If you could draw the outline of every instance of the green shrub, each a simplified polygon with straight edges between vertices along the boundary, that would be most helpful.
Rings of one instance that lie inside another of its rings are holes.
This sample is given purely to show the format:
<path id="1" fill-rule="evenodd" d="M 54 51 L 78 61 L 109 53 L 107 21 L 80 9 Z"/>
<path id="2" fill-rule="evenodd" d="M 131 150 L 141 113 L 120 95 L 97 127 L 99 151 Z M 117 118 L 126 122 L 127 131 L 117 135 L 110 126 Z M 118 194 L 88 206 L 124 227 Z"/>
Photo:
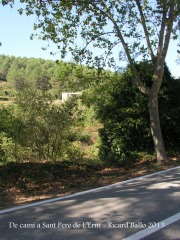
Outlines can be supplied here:
<path id="1" fill-rule="evenodd" d="M 89 106 L 93 105 L 96 111 L 96 115 L 103 125 L 103 127 L 99 132 L 101 143 L 99 154 L 102 161 L 119 165 L 129 165 L 134 162 L 137 156 L 137 153 L 143 151 L 152 152 L 153 144 L 150 127 L 148 108 L 148 99 L 133 85 L 132 81 L 133 75 L 129 67 L 122 76 L 116 73 L 113 76 L 109 77 L 104 81 L 93 87 L 84 93 L 84 101 Z M 165 74 L 163 80 L 162 87 L 159 96 L 159 104 L 161 125 L 164 139 L 168 146 L 177 146 L 179 143 L 180 130 L 179 125 L 180 107 L 180 97 L 179 93 L 180 87 L 180 81 L 174 80 L 171 76 L 166 65 L 165 68 Z M 137 65 L 138 70 L 144 84 L 148 87 L 152 84 L 151 75 L 152 67 L 150 63 L 144 62 Z"/>
<path id="2" fill-rule="evenodd" d="M 66 159 L 70 154 L 70 149 L 77 152 L 73 145 L 73 141 L 70 140 L 70 135 L 74 132 L 78 123 L 78 109 L 76 101 L 70 99 L 70 100 L 63 104 L 54 105 L 49 94 L 42 91 L 27 88 L 20 91 L 16 99 L 16 105 L 10 109 L 1 109 L 0 122 L 1 135 L 0 142 L 0 152 L 1 162 L 12 161 L 22 161 L 26 160 L 30 161 L 39 160 L 49 160 L 54 161 Z"/>

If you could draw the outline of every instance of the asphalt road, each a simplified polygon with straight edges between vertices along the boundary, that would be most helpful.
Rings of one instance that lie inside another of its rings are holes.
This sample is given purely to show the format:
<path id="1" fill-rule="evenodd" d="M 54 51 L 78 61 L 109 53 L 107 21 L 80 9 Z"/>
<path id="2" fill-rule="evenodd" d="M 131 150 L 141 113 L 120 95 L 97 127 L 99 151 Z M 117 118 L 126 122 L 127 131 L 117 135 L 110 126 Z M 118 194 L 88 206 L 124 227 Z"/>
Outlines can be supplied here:
<path id="1" fill-rule="evenodd" d="M 0 240 L 78 240 L 105 240 L 109 239 L 116 240 L 136 240 L 140 239 L 149 240 L 180 240 L 180 166 L 176 168 L 155 174 L 153 174 L 123 182 L 92 190 L 70 195 L 65 197 L 48 200 L 19 207 L 0 211 Z"/>

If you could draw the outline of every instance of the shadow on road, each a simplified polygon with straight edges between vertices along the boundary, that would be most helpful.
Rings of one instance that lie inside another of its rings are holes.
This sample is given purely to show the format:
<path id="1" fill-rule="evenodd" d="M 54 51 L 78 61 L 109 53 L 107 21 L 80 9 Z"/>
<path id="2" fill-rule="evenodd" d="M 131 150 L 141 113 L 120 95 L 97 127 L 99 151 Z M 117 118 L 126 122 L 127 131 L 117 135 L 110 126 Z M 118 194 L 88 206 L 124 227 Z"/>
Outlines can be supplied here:
<path id="1" fill-rule="evenodd" d="M 0 215 L 0 229 L 2 240 L 9 239 L 71 239 L 84 240 L 96 239 L 100 240 L 113 239 L 122 239 L 126 236 L 130 235 L 142 229 L 142 224 L 149 226 L 150 223 L 157 223 L 179 212 L 180 187 L 180 176 L 179 169 L 172 171 L 166 173 L 126 183 L 115 185 L 109 189 L 105 190 L 98 189 L 94 192 L 72 197 L 68 199 L 36 206 L 21 210 Z M 18 228 L 9 228 L 10 221 L 18 224 Z M 27 228 L 28 224 L 34 223 L 35 228 Z M 69 226 L 62 224 L 69 224 Z M 119 226 L 118 228 L 113 226 Z"/>

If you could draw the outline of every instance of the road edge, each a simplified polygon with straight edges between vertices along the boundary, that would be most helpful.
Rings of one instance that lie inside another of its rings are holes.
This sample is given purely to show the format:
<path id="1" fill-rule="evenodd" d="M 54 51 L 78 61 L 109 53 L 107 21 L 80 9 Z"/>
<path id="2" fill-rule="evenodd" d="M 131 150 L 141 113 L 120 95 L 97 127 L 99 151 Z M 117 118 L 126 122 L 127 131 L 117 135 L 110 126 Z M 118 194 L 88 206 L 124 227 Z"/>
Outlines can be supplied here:
<path id="1" fill-rule="evenodd" d="M 44 204 L 58 201 L 68 199 L 72 197 L 77 197 L 75 196 L 83 195 L 87 193 L 96 192 L 103 190 L 106 190 L 119 185 L 131 182 L 138 180 L 140 180 L 144 178 L 146 178 L 163 173 L 174 170 L 180 168 L 180 166 L 179 166 L 172 168 L 157 172 L 149 174 L 134 178 L 130 179 L 125 181 L 119 182 L 112 184 L 101 187 L 96 188 L 80 192 L 75 193 L 60 197 L 57 197 L 49 199 L 36 202 L 23 205 L 15 207 L 9 208 L 2 210 L 0 210 L 0 214 L 2 214 L 19 210 Z"/>

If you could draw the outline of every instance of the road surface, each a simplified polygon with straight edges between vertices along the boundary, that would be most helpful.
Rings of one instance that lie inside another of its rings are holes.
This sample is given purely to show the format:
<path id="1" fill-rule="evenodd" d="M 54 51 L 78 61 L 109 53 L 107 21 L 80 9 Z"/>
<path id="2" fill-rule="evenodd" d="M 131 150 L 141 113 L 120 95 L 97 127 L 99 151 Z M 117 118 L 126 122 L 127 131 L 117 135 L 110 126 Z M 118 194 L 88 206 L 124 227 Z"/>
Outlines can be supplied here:
<path id="1" fill-rule="evenodd" d="M 137 240 L 141 239 L 148 240 L 180 240 L 180 166 L 172 169 L 153 174 L 148 175 L 123 182 L 59 198 L 52 199 L 0 211 L 0 240 L 81 240 L 117 240 Z"/>

